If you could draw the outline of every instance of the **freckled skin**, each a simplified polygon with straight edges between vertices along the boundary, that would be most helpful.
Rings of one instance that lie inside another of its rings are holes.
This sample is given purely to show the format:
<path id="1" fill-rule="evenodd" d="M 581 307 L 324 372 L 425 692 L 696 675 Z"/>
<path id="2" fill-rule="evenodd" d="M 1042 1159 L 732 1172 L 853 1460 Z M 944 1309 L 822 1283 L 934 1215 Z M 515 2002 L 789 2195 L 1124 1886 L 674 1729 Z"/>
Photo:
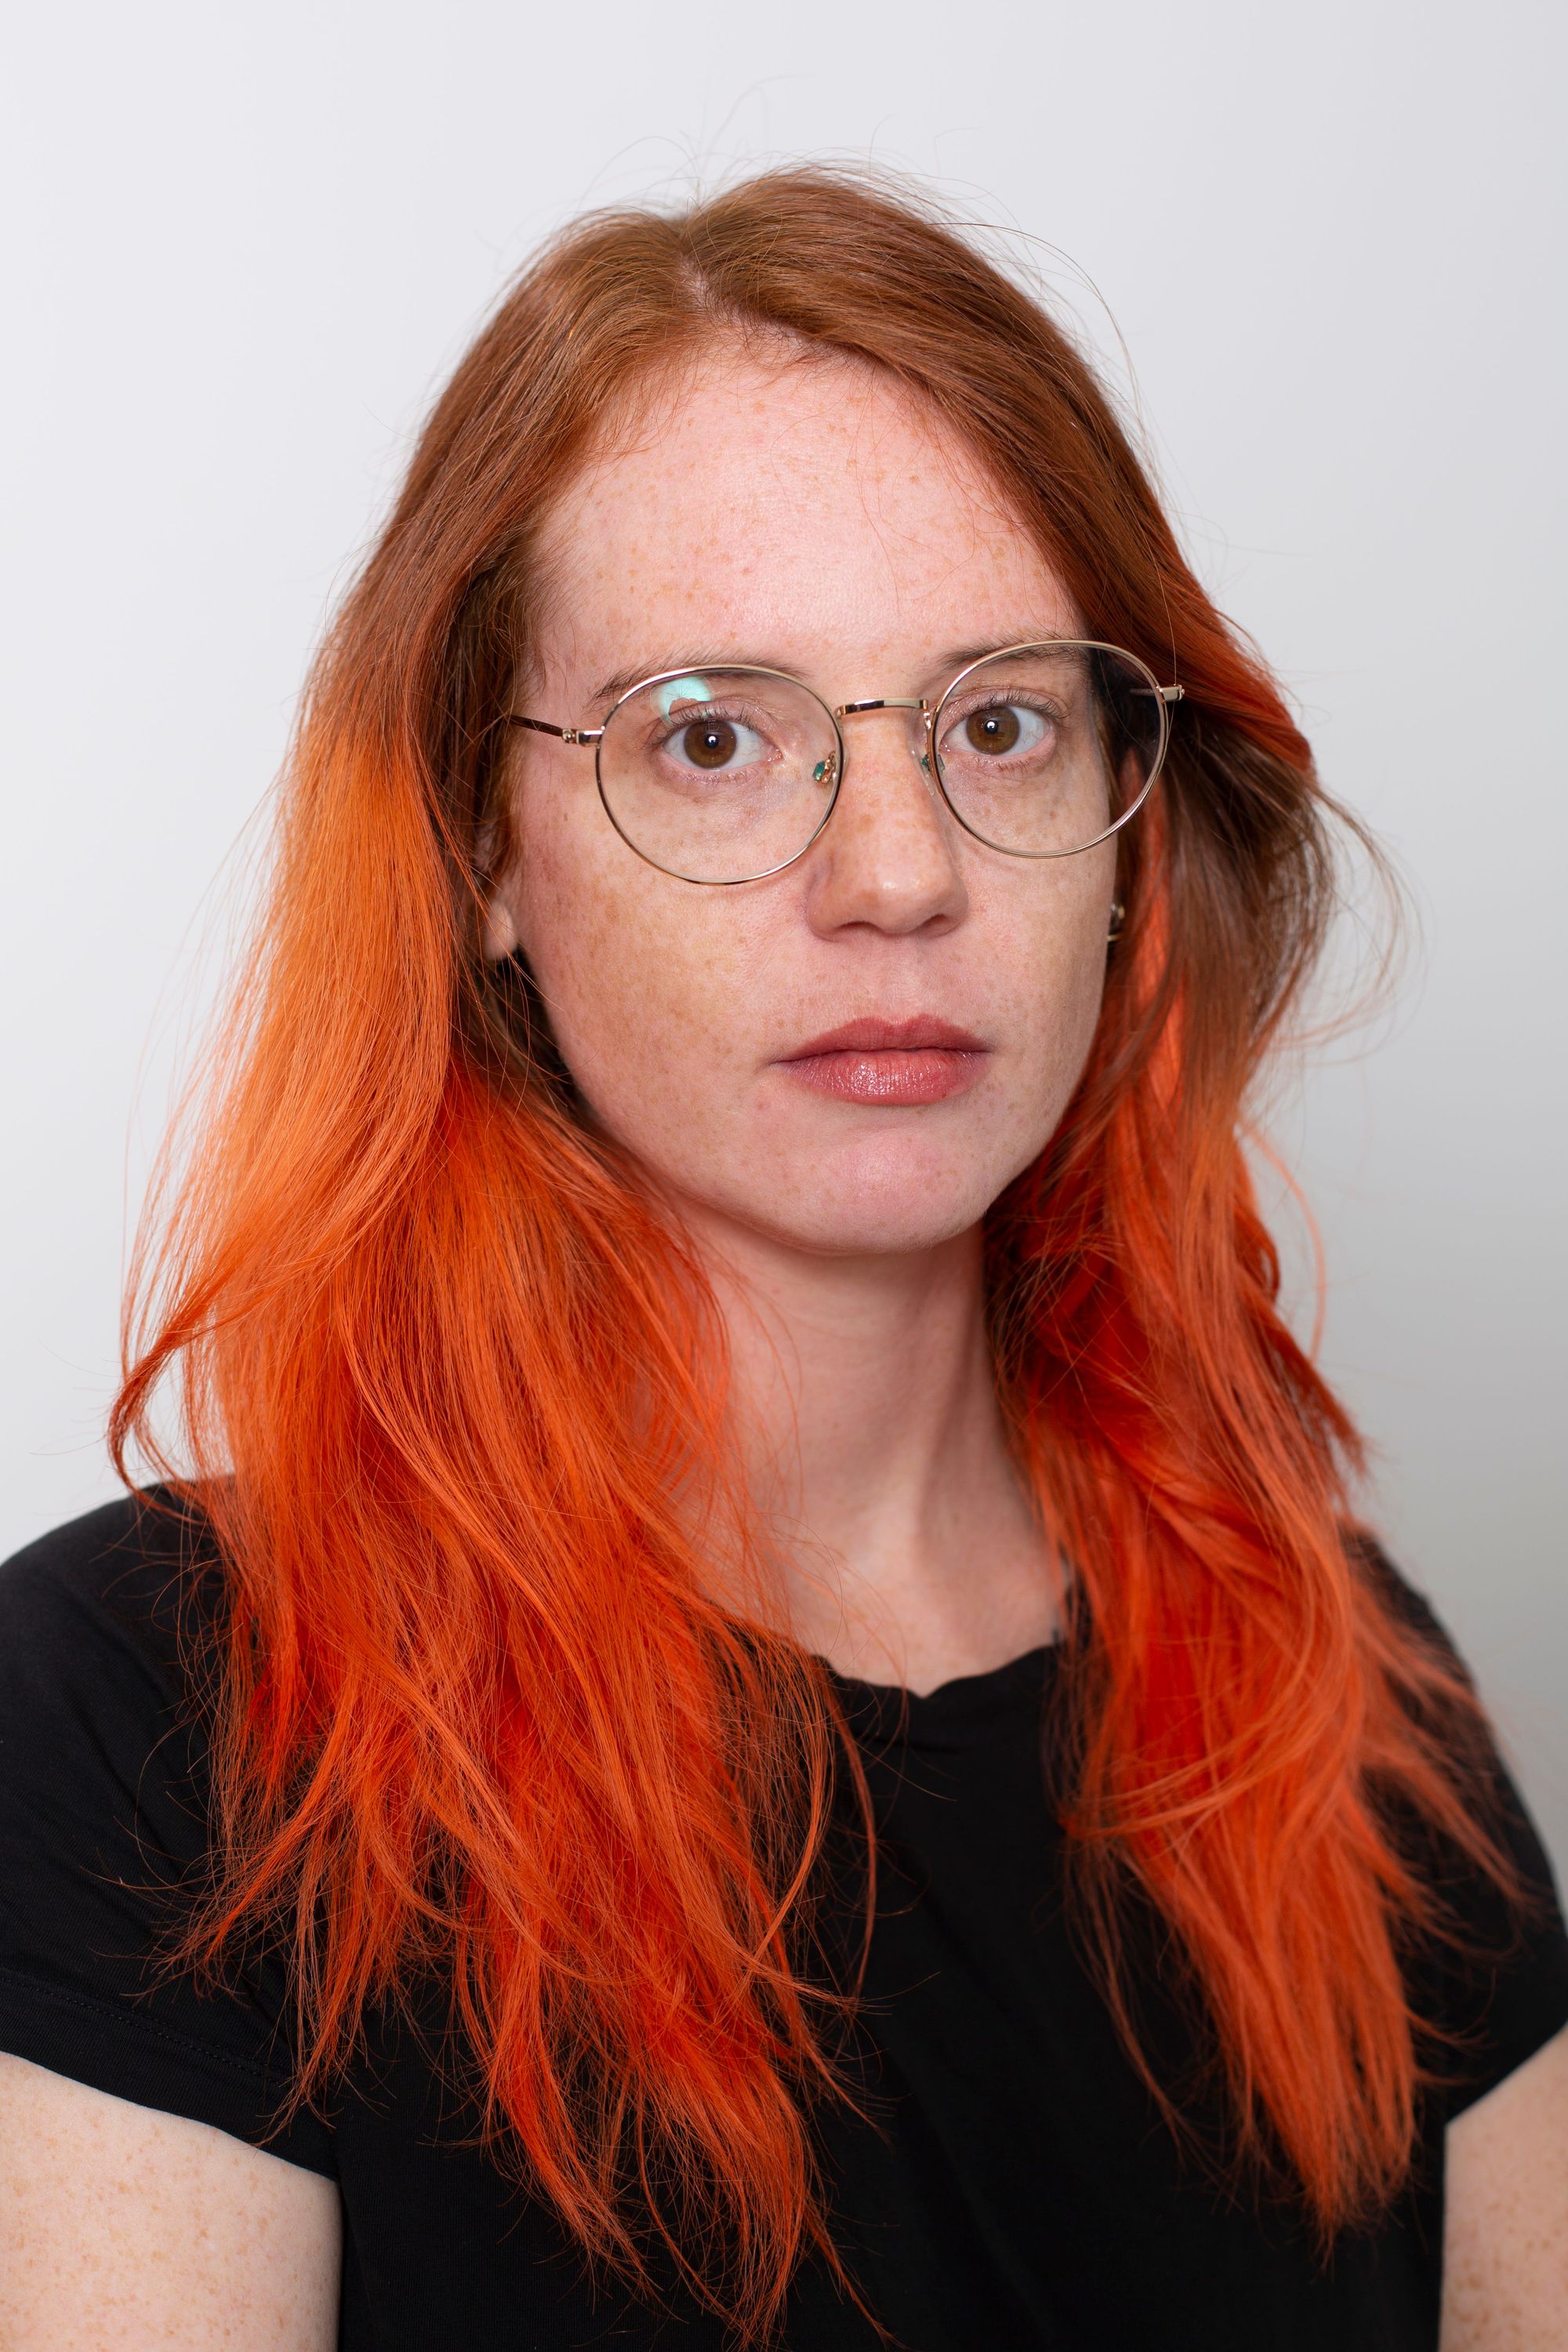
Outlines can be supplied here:
<path id="1" fill-rule="evenodd" d="M 1115 845 L 1055 863 L 1009 859 L 972 842 L 941 809 L 910 757 L 900 715 L 847 719 L 847 778 L 827 832 L 789 872 L 735 890 L 699 889 L 659 876 L 621 845 L 596 801 L 590 758 L 531 738 L 516 756 L 521 857 L 492 912 L 496 952 L 521 941 L 549 1002 L 566 1058 L 597 1115 L 775 1299 L 800 1367 L 784 1416 L 804 1460 L 797 1516 L 836 1547 L 857 1619 L 796 1588 L 796 1626 L 841 1668 L 925 1689 L 1046 1639 L 1034 1528 L 1008 1508 L 1000 1434 L 987 1414 L 975 1221 L 1049 1138 L 1083 1066 L 1100 1002 Z M 850 366 L 774 368 L 717 364 L 563 496 L 549 534 L 560 588 L 521 708 L 565 723 L 596 724 L 592 685 L 636 660 L 645 672 L 721 651 L 796 671 L 831 704 L 876 693 L 931 693 L 941 649 L 1079 631 L 1080 615 L 962 446 L 879 378 Z M 1568 2351 L 1568 2030 L 1449 2127 L 1442 2352 Z M 807 1094 L 773 1067 L 776 1055 L 854 1016 L 918 1012 L 974 1030 L 994 1055 L 978 1086 L 939 1105 L 870 1109 Z M 742 1347 L 742 1370 L 760 1393 L 768 1371 Z"/>
<path id="2" fill-rule="evenodd" d="M 964 835 L 918 768 L 910 714 L 886 711 L 846 719 L 847 774 L 830 825 L 803 859 L 771 879 L 722 889 L 681 882 L 645 864 L 617 837 L 596 797 L 591 752 L 520 732 L 512 755 L 519 854 L 492 909 L 492 952 L 522 943 L 574 1077 L 597 1118 L 700 1219 L 807 1253 L 917 1252 L 967 1230 L 1049 1139 L 1085 1061 L 1100 1002 L 1115 845 L 1055 862 L 1006 857 Z M 545 555 L 556 589 L 518 707 L 562 724 L 598 724 L 594 688 L 630 664 L 649 672 L 695 656 L 759 661 L 797 673 L 831 705 L 875 694 L 935 694 L 948 680 L 947 651 L 1079 631 L 1067 593 L 960 440 L 876 373 L 848 362 L 766 364 L 730 356 L 662 400 L 632 446 L 609 453 L 565 490 L 546 528 Z M 937 1015 L 981 1037 L 992 1055 L 976 1086 L 945 1103 L 868 1108 L 813 1095 L 778 1068 L 778 1058 L 848 1019 Z"/>
<path id="3" fill-rule="evenodd" d="M 655 872 L 618 840 L 595 797 L 591 755 L 527 737 L 514 767 L 521 855 L 492 908 L 492 952 L 526 947 L 572 1068 L 595 1110 L 770 1297 L 798 1372 L 774 1417 L 798 1445 L 798 1491 L 781 1506 L 843 1563 L 840 1588 L 802 1580 L 792 1593 L 795 1630 L 844 1670 L 927 1690 L 1050 1638 L 1054 1605 L 1035 1523 L 1014 1486 L 986 1353 L 976 1220 L 1050 1135 L 1084 1061 L 1100 1000 L 1114 847 L 1049 864 L 1006 858 L 969 840 L 940 808 L 910 758 L 900 714 L 848 719 L 848 777 L 827 833 L 787 874 L 735 890 L 694 888 Z M 541 657 L 514 706 L 564 723 L 595 724 L 592 685 L 635 659 L 648 672 L 701 650 L 795 669 L 832 704 L 875 692 L 931 692 L 941 649 L 1078 631 L 1079 617 L 962 448 L 863 371 L 730 365 L 702 378 L 625 454 L 608 457 L 564 494 L 552 524 L 559 584 Z M 0 2053 L 0 2344 L 8 2352 L 142 2352 L 145 2347 L 322 2352 L 338 2338 L 342 2221 L 335 2184 L 201 2124 L 135 2105 Z M 1542 2352 L 1568 2346 L 1568 2032 L 1449 2126 L 1443 2352 Z M 970 1092 L 920 1108 L 864 1107 L 808 1093 L 773 1066 L 777 1055 L 857 1015 L 935 1014 L 979 1034 L 993 1058 Z M 776 1360 L 736 1321 L 742 1387 L 765 1426 Z"/>

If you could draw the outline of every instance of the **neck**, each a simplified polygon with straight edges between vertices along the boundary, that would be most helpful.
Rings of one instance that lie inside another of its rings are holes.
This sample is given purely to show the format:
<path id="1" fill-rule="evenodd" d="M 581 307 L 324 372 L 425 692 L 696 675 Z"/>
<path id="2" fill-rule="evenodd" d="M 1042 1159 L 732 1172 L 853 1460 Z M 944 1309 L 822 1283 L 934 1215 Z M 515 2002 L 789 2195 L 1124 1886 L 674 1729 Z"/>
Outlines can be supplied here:
<path id="1" fill-rule="evenodd" d="M 955 1675 L 984 1671 L 1053 1637 L 1058 1589 L 1047 1548 L 1008 1450 L 985 1331 L 980 1228 L 916 1253 L 849 1257 L 806 1255 L 704 1213 L 686 1218 L 724 1312 L 731 1356 L 734 1409 L 752 1497 L 770 1537 L 790 1630 L 844 1673 L 925 1691 Z"/>

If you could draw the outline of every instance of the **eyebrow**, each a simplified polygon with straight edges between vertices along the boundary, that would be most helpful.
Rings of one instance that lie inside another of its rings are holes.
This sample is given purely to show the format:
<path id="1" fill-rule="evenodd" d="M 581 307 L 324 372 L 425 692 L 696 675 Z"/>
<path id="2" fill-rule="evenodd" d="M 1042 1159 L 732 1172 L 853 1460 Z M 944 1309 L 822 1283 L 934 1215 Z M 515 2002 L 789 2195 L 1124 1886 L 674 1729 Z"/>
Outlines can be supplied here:
<path id="1" fill-rule="evenodd" d="M 1071 637 L 1072 632 L 1044 632 L 1021 629 L 1016 632 L 965 646 L 951 648 L 932 662 L 932 675 L 939 674 L 946 680 L 986 656 L 1009 646 L 1048 643 L 1063 637 Z"/>
<path id="2" fill-rule="evenodd" d="M 778 670 L 791 677 L 798 675 L 781 657 L 754 650 L 742 654 L 728 649 L 693 653 L 689 650 L 677 657 L 623 667 L 601 682 L 589 698 L 596 705 L 609 706 L 643 681 L 658 677 L 696 674 L 710 668 L 752 668 Z M 951 648 L 933 657 L 926 672 L 929 680 L 945 683 L 969 665 L 1006 646 L 1049 642 L 1053 635 L 1071 633 L 1047 632 L 1043 635 L 1023 629 L 1014 635 L 990 638 L 970 646 Z M 863 681 L 856 691 L 900 691 L 897 681 Z"/>
<path id="3" fill-rule="evenodd" d="M 787 664 L 775 656 L 753 652 L 737 654 L 733 650 L 692 652 L 689 648 L 677 656 L 624 667 L 601 682 L 590 698 L 595 704 L 615 702 L 635 687 L 652 677 L 696 675 L 711 668 L 773 668 L 794 676 Z"/>

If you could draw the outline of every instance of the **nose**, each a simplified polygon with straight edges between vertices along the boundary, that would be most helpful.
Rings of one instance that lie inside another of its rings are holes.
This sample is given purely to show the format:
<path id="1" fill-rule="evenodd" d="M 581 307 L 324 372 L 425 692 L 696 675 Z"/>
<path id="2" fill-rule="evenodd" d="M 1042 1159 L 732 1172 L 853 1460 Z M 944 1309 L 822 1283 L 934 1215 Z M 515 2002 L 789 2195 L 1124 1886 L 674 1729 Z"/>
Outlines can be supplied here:
<path id="1" fill-rule="evenodd" d="M 952 929 L 967 909 L 967 892 L 957 856 L 955 830 L 925 767 L 926 728 L 919 710 L 900 706 L 847 707 L 841 717 L 847 766 L 833 815 L 809 857 L 808 914 L 814 929 L 825 935 L 857 925 L 897 936 Z"/>

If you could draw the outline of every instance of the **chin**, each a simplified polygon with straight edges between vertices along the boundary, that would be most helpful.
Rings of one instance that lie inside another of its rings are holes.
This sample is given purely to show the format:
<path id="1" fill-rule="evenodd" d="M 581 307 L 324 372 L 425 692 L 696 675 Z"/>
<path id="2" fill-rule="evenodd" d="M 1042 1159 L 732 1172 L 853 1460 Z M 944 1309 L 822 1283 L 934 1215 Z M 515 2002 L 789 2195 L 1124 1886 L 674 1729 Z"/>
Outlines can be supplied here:
<path id="1" fill-rule="evenodd" d="M 924 1153 L 879 1152 L 866 1160 L 857 1155 L 847 1167 L 816 1160 L 808 1169 L 792 1174 L 781 1170 L 779 1184 L 731 1207 L 730 1212 L 784 1244 L 818 1255 L 901 1255 L 938 1247 L 977 1225 L 1016 1170 L 957 1166 Z"/>
<path id="2" fill-rule="evenodd" d="M 879 1219 L 826 1216 L 810 1227 L 779 1232 L 776 1237 L 806 1255 L 850 1258 L 918 1256 L 951 1242 L 973 1228 L 985 1213 L 944 1217 L 933 1214 L 929 1206 L 910 1203 L 904 1217 L 888 1215 Z"/>

